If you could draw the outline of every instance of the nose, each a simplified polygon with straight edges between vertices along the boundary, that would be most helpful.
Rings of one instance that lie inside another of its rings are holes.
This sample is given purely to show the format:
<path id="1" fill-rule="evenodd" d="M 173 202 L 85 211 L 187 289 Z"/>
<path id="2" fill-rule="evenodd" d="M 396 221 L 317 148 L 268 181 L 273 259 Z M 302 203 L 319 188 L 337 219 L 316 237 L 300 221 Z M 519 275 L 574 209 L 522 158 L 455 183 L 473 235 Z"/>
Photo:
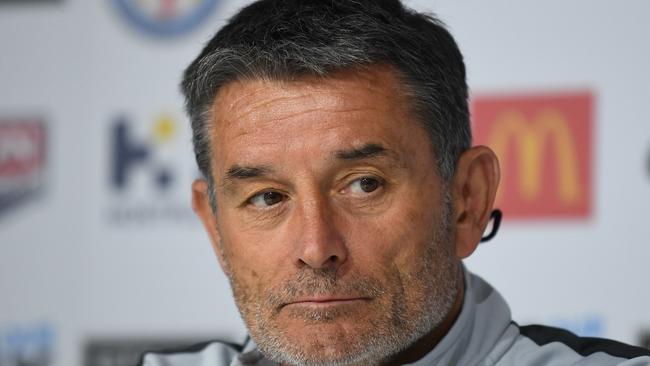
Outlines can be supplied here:
<path id="1" fill-rule="evenodd" d="M 296 226 L 299 235 L 296 245 L 296 261 L 299 266 L 306 266 L 316 269 L 337 269 L 347 260 L 348 250 L 344 239 L 337 227 L 335 218 L 331 209 L 324 200 L 314 200 L 302 204 L 299 210 L 298 217 L 298 222 Z"/>

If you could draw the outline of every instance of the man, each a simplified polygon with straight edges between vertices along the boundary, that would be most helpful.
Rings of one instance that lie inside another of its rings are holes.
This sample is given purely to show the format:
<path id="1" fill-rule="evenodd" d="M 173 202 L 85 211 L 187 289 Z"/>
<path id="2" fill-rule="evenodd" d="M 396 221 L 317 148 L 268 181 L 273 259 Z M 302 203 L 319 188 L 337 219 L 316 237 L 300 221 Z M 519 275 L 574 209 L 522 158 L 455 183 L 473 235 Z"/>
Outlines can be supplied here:
<path id="1" fill-rule="evenodd" d="M 192 184 L 193 206 L 204 225 L 222 267 L 230 280 L 236 302 L 251 337 L 242 347 L 213 342 L 197 349 L 171 354 L 146 354 L 144 365 L 404 365 L 650 365 L 650 352 L 610 341 L 579 338 L 563 330 L 541 327 L 520 327 L 512 321 L 507 304 L 493 288 L 464 268 L 461 261 L 475 250 L 489 221 L 499 179 L 498 161 L 487 147 L 471 147 L 464 63 L 454 40 L 437 19 L 405 9 L 399 1 L 350 0 L 261 0 L 240 11 L 208 44 L 186 71 L 182 85 L 192 125 L 197 162 L 205 178 Z"/>

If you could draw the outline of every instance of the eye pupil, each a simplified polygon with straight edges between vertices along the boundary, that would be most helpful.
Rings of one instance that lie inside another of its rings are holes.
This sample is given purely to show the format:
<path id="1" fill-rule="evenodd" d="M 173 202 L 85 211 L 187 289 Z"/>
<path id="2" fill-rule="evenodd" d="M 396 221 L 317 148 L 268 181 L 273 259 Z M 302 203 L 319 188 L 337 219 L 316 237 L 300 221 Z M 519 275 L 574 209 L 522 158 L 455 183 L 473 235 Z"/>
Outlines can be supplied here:
<path id="1" fill-rule="evenodd" d="M 378 188 L 379 184 L 379 183 L 376 179 L 370 178 L 362 178 L 360 181 L 360 186 L 363 191 L 367 193 L 368 193 L 372 192 Z"/>
<path id="2" fill-rule="evenodd" d="M 282 196 L 280 193 L 276 192 L 268 192 L 264 193 L 263 197 L 265 204 L 270 206 L 278 203 L 282 200 Z"/>

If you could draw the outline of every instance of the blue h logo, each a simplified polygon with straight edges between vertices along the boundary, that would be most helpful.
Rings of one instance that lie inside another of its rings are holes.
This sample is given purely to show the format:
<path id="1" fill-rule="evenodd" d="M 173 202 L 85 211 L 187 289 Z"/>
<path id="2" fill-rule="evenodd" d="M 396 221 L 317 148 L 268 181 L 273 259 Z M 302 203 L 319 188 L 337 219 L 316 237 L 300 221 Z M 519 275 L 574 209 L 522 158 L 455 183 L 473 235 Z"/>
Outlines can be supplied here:
<path id="1" fill-rule="evenodd" d="M 172 175 L 169 169 L 164 166 L 154 165 L 153 156 L 154 149 L 148 143 L 136 141 L 131 135 L 130 126 L 126 118 L 122 116 L 120 116 L 113 127 L 112 134 L 113 145 L 111 182 L 114 187 L 119 190 L 125 189 L 128 184 L 129 178 L 134 170 L 138 169 L 153 169 L 154 184 L 161 190 L 166 189 L 172 181 Z"/>

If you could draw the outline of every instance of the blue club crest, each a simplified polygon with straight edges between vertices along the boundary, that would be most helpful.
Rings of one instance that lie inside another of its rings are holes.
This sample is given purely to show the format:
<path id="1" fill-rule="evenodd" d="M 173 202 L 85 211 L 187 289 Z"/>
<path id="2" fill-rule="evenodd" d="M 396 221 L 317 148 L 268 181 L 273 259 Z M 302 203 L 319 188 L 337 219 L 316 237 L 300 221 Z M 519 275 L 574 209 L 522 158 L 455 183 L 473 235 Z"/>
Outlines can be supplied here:
<path id="1" fill-rule="evenodd" d="M 216 7 L 218 0 L 113 0 L 121 14 L 129 20 L 129 22 L 140 30 L 152 35 L 159 36 L 177 36 L 188 32 L 195 28 L 207 18 Z"/>

